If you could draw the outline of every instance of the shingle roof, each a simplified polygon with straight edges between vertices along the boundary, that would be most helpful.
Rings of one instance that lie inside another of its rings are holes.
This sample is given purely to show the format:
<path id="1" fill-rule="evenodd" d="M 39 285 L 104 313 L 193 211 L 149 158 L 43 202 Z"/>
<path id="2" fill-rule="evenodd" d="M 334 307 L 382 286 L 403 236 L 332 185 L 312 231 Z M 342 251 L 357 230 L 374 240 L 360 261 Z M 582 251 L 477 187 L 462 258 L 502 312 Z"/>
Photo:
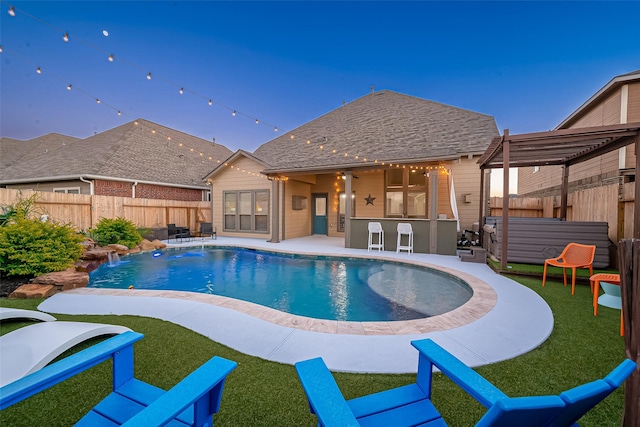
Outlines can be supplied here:
<path id="1" fill-rule="evenodd" d="M 490 116 L 427 100 L 385 90 L 368 94 L 350 103 L 344 105 L 283 135 L 260 146 L 254 153 L 256 157 L 271 165 L 270 171 L 288 171 L 321 169 L 334 166 L 365 165 L 364 158 L 370 162 L 376 159 L 394 162 L 452 158 L 464 155 L 483 153 L 493 138 L 499 135 L 494 119 Z"/>
<path id="2" fill-rule="evenodd" d="M 219 162 L 229 157 L 233 153 L 225 147 L 145 120 L 139 119 L 84 139 L 71 138 L 62 135 L 52 134 L 26 141 L 19 141 L 8 138 L 0 138 L 0 148 L 2 155 L 2 169 L 0 173 L 0 182 L 30 179 L 37 181 L 59 177 L 84 176 L 88 175 L 188 186 L 204 186 L 203 179 Z M 6 159 L 5 152 L 10 152 Z"/>

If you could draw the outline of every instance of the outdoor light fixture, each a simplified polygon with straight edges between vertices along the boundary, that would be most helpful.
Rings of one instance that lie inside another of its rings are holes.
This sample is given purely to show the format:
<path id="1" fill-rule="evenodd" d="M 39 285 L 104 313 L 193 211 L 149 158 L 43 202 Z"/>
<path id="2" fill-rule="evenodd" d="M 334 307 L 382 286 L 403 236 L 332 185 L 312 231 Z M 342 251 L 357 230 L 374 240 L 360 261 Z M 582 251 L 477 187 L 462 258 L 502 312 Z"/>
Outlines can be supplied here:
<path id="1" fill-rule="evenodd" d="M 68 42 L 69 41 L 69 37 L 68 33 L 64 33 L 63 38 L 62 38 L 64 42 Z"/>
<path id="2" fill-rule="evenodd" d="M 10 6 L 9 11 L 8 9 L 8 14 L 13 17 L 15 17 L 15 15 L 16 15 L 14 6 Z"/>

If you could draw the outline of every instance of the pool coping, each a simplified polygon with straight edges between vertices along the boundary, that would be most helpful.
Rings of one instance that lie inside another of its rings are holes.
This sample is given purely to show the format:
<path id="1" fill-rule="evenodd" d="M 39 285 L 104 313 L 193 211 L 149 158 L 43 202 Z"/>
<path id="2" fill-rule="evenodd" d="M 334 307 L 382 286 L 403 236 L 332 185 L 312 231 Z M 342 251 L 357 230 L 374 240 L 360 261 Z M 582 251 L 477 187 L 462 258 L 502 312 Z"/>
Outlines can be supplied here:
<path id="1" fill-rule="evenodd" d="M 59 293 L 44 301 L 38 308 L 44 312 L 67 314 L 97 314 L 136 315 L 157 318 L 181 325 L 242 353 L 272 361 L 289 364 L 314 357 L 322 357 L 330 369 L 336 371 L 376 373 L 408 373 L 417 371 L 417 351 L 410 345 L 413 340 L 431 338 L 468 365 L 474 367 L 509 359 L 530 351 L 544 342 L 553 330 L 553 315 L 549 307 L 537 293 L 504 276 L 498 275 L 485 264 L 463 263 L 458 257 L 427 254 L 398 254 L 390 252 L 369 252 L 365 250 L 344 248 L 344 240 L 325 236 L 310 236 L 305 238 L 289 239 L 277 245 L 259 239 L 223 238 L 207 242 L 216 246 L 232 246 L 287 253 L 357 257 L 423 264 L 461 276 L 468 274 L 479 281 L 478 286 L 488 285 L 495 295 L 494 306 L 483 313 L 473 313 L 474 304 L 465 304 L 457 309 L 469 310 L 471 318 L 458 326 L 448 325 L 445 320 L 435 329 L 424 332 L 410 327 L 404 331 L 399 324 L 395 333 L 390 325 L 396 322 L 385 322 L 380 329 L 363 334 L 345 332 L 344 328 L 335 333 L 320 331 L 323 321 L 313 326 L 303 326 L 305 318 L 300 319 L 300 324 L 294 316 L 279 324 L 259 318 L 247 307 L 248 312 L 222 305 L 224 297 L 186 292 L 180 295 L 174 291 L 151 291 L 162 293 L 151 296 L 150 291 L 83 288 Z M 193 247 L 209 244 L 196 242 L 170 246 Z M 278 310 L 262 309 L 265 313 L 273 310 L 278 317 Z"/>
<path id="2" fill-rule="evenodd" d="M 352 258 L 382 261 L 428 268 L 452 275 L 461 279 L 472 289 L 473 293 L 470 299 L 460 306 L 448 312 L 439 315 L 417 319 L 398 321 L 365 321 L 361 322 L 336 320 L 319 319 L 292 314 L 251 302 L 218 295 L 186 291 L 98 288 L 80 288 L 72 291 L 76 293 L 99 295 L 114 295 L 136 297 L 160 297 L 196 301 L 236 310 L 262 320 L 283 326 L 309 331 L 338 334 L 375 335 L 390 335 L 417 334 L 450 329 L 465 325 L 480 318 L 489 312 L 496 305 L 497 295 L 489 284 L 476 277 L 458 270 L 412 260 L 400 260 L 384 256 L 371 257 L 354 254 L 347 257 Z M 265 250 L 257 249 L 264 252 L 310 256 L 318 256 L 318 253 L 304 253 L 285 251 Z M 207 245 L 207 247 L 216 247 L 245 249 L 247 246 L 231 245 Z M 325 255 L 332 257 L 347 258 L 343 255 Z"/>

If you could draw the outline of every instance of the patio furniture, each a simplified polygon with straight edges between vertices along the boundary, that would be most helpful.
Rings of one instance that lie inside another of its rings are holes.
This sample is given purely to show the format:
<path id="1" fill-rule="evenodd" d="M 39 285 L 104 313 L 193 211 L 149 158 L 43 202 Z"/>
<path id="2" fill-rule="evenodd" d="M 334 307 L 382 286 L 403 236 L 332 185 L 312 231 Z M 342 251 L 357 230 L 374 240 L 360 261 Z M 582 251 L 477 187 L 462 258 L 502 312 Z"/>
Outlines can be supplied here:
<path id="1" fill-rule="evenodd" d="M 317 415 L 319 426 L 410 426 L 446 426 L 446 422 L 431 401 L 433 368 L 435 367 L 488 409 L 477 425 L 488 426 L 517 426 L 521 427 L 560 426 L 571 425 L 623 383 L 636 370 L 636 363 L 629 359 L 625 360 L 606 377 L 577 387 L 555 396 L 535 396 L 510 398 L 480 375 L 430 339 L 411 342 L 419 352 L 419 365 L 415 383 L 346 401 L 339 389 L 332 375 L 320 357 L 296 363 L 296 369 L 309 403 L 311 412 Z"/>
<path id="2" fill-rule="evenodd" d="M 104 335 L 120 334 L 131 330 L 123 326 L 95 323 L 59 321 L 52 321 L 48 322 L 38 323 L 17 329 L 0 337 L 0 346 L 2 353 L 0 368 L 0 388 L 43 368 L 57 357 L 74 346 L 89 339 Z"/>
<path id="3" fill-rule="evenodd" d="M 8 320 L 23 319 L 33 320 L 50 321 L 55 321 L 56 318 L 46 313 L 40 311 L 34 310 L 19 309 L 3 307 L 0 307 L 0 321 Z"/>
<path id="4" fill-rule="evenodd" d="M 175 240 L 175 237 L 178 232 L 178 230 L 175 224 L 168 224 L 167 227 L 168 227 L 167 234 L 167 240 L 169 240 L 173 237 Z"/>
<path id="5" fill-rule="evenodd" d="M 398 254 L 401 250 L 405 250 L 409 253 L 413 253 L 413 234 L 412 227 L 410 223 L 398 223 L 397 228 L 397 244 L 396 251 Z M 402 245 L 402 236 L 408 236 L 408 241 L 406 245 Z"/>
<path id="6" fill-rule="evenodd" d="M 380 222 L 368 222 L 368 251 L 371 251 L 371 249 L 378 249 L 378 251 L 384 251 L 384 231 Z M 374 235 L 376 235 L 376 243 L 374 243 Z"/>
<path id="7" fill-rule="evenodd" d="M 130 331 L 109 339 L 70 356 L 0 389 L 0 410 L 6 408 L 107 360 L 113 360 L 112 376 L 113 380 L 113 391 L 81 419 L 76 425 L 81 426 L 125 425 L 130 426 L 157 426 L 172 423 L 171 425 L 193 425 L 200 426 L 211 425 L 213 414 L 219 410 L 222 391 L 226 377 L 237 366 L 235 362 L 215 356 L 168 391 L 159 388 L 134 378 L 133 344 L 143 338 L 142 334 Z"/>
<path id="8" fill-rule="evenodd" d="M 590 281 L 593 294 L 593 302 L 594 316 L 598 316 L 598 306 L 601 305 L 612 308 L 621 310 L 620 317 L 620 336 L 624 336 L 624 325 L 622 309 L 622 302 L 620 284 L 620 275 L 618 274 L 598 273 L 590 277 Z M 601 286 L 605 294 L 601 295 L 600 296 L 599 291 Z"/>
<path id="9" fill-rule="evenodd" d="M 577 268 L 588 268 L 592 277 L 594 268 L 592 266 L 595 254 L 596 246 L 592 245 L 585 245 L 577 243 L 569 243 L 558 257 L 545 260 L 544 266 L 542 286 L 544 287 L 546 282 L 547 268 L 550 265 L 563 268 L 564 286 L 567 287 L 567 269 L 571 269 L 572 273 L 572 296 L 575 291 L 576 272 Z"/>
<path id="10" fill-rule="evenodd" d="M 198 234 L 199 238 L 200 237 L 203 241 L 205 237 L 209 237 L 213 239 L 217 239 L 217 235 L 216 228 L 212 226 L 212 222 L 201 222 L 200 224 L 200 228 Z"/>
<path id="11" fill-rule="evenodd" d="M 180 239 L 180 243 L 184 240 L 190 241 L 192 236 L 188 227 L 183 227 L 180 226 L 176 227 L 177 232 L 176 230 L 175 239 L 177 243 L 179 238 Z"/>
<path id="12" fill-rule="evenodd" d="M 472 247 L 469 252 L 464 252 L 460 254 L 460 260 L 463 262 L 486 263 L 486 256 L 487 252 L 485 249 L 477 247 Z"/>

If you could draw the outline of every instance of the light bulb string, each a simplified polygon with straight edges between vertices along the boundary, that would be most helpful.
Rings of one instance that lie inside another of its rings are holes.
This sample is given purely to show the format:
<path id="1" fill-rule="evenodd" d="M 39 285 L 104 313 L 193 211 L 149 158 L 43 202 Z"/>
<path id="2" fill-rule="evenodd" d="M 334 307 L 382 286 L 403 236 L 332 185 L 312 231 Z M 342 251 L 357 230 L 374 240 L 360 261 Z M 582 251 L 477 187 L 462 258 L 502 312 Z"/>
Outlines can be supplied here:
<path id="1" fill-rule="evenodd" d="M 188 92 L 193 95 L 210 102 L 210 105 L 216 104 L 216 105 L 234 113 L 233 116 L 238 115 L 248 118 L 258 123 L 272 127 L 277 132 L 279 127 L 267 121 L 260 120 L 252 115 L 244 113 L 237 109 L 229 106 L 217 101 L 214 101 L 213 97 L 206 96 L 194 90 L 188 88 L 183 85 L 150 72 L 141 66 L 133 62 L 105 50 L 77 36 L 73 36 L 73 40 L 79 41 L 87 46 L 104 54 L 108 54 L 111 61 L 116 60 L 120 61 L 126 65 L 139 71 L 146 72 L 149 79 L 158 79 L 176 88 L 182 88 L 184 92 Z M 71 39 L 72 35 L 56 26 L 21 9 L 16 8 L 4 0 L 0 0 L 0 2 L 14 8 L 16 14 L 23 15 L 58 32 L 66 34 Z"/>
<path id="2" fill-rule="evenodd" d="M 347 151 L 339 150 L 332 144 L 329 144 L 327 138 L 323 137 L 322 139 L 312 140 L 302 138 L 309 144 L 317 145 L 321 149 L 329 152 L 337 156 L 348 157 L 363 163 L 372 163 L 384 166 L 399 168 L 401 165 L 406 167 L 405 163 L 401 161 L 391 162 L 384 160 L 374 159 L 375 156 L 368 156 L 361 153 L 354 154 Z M 215 104 L 232 112 L 233 116 L 240 115 L 256 122 L 274 127 L 274 131 L 278 132 L 278 127 L 268 122 L 260 121 L 255 117 L 219 102 L 198 92 L 183 86 L 173 81 L 154 74 L 153 78 L 180 89 L 181 93 L 187 92 L 206 101 L 211 105 Z M 20 9 L 14 8 L 14 10 L 58 32 L 64 32 L 70 39 L 72 36 L 61 29 L 47 22 Z M 116 59 L 132 68 L 145 72 L 144 68 L 124 58 L 112 54 L 111 58 Z M 107 54 L 108 52 L 103 49 L 76 36 L 72 38 L 81 42 L 87 46 L 102 53 Z M 122 115 L 132 118 L 129 114 L 124 113 L 119 109 L 111 105 L 100 100 L 100 103 L 108 107 Z M 35 66 L 35 63 L 32 62 L 14 52 L 8 51 L 13 55 L 19 57 L 28 64 Z M 87 92 L 74 86 L 74 89 L 98 101 L 99 99 Z M 9 4 L 4 0 L 0 0 L 0 3 Z M 55 77 L 59 80 L 64 82 L 63 78 Z M 148 78 L 151 78 L 151 72 L 148 72 Z M 48 70 L 46 75 L 53 75 Z M 429 170 L 436 169 L 429 167 Z M 291 139 L 298 139 L 294 137 Z"/>

